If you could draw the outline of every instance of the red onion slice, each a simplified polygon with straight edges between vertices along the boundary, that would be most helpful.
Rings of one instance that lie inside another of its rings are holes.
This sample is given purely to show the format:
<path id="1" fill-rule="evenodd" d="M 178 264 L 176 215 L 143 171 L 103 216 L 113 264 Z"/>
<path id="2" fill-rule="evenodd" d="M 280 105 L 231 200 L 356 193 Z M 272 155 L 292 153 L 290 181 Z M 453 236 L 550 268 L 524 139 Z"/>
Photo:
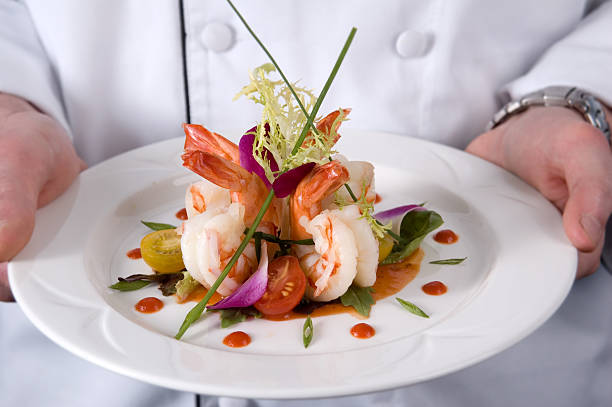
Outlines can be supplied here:
<path id="1" fill-rule="evenodd" d="M 410 204 L 412 205 L 407 205 L 401 206 L 383 211 L 376 214 L 374 216 L 377 220 L 383 224 L 387 224 L 388 222 L 403 216 L 407 213 L 414 210 L 418 211 L 422 211 L 427 210 L 419 205 Z"/>
<path id="2" fill-rule="evenodd" d="M 207 308 L 216 310 L 221 309 L 245 307 L 251 306 L 261 298 L 266 291 L 268 279 L 268 262 L 267 245 L 264 240 L 261 247 L 261 257 L 258 268 L 255 273 L 250 276 L 238 289 L 228 296 L 211 306 L 207 306 Z"/>

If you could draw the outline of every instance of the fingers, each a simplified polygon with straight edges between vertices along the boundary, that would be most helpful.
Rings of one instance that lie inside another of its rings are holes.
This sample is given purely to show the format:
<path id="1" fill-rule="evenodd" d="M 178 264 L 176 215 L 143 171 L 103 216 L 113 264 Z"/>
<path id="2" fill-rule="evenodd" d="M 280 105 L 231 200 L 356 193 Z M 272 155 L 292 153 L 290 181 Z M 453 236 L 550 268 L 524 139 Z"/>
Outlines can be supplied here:
<path id="1" fill-rule="evenodd" d="M 0 262 L 6 262 L 16 255 L 25 245 L 30 238 L 34 225 L 35 212 L 37 207 L 37 193 L 28 187 L 17 177 L 13 177 L 14 171 L 3 172 L 3 174 L 0 178 Z"/>
<path id="2" fill-rule="evenodd" d="M 578 252 L 578 267 L 576 277 L 578 279 L 588 276 L 596 272 L 600 264 L 601 256 L 604 240 L 602 239 L 600 243 L 594 251 L 588 252 Z"/>
<path id="3" fill-rule="evenodd" d="M 597 249 L 603 241 L 605 225 L 612 211 L 612 153 L 606 140 L 597 130 L 587 126 L 583 131 L 576 135 L 576 142 L 569 144 L 570 151 L 565 164 L 565 175 L 569 195 L 563 213 L 564 227 L 570 240 L 578 250 L 585 252 L 591 252 Z"/>
<path id="4" fill-rule="evenodd" d="M 5 302 L 14 301 L 8 282 L 7 269 L 7 263 L 0 263 L 0 302 Z"/>

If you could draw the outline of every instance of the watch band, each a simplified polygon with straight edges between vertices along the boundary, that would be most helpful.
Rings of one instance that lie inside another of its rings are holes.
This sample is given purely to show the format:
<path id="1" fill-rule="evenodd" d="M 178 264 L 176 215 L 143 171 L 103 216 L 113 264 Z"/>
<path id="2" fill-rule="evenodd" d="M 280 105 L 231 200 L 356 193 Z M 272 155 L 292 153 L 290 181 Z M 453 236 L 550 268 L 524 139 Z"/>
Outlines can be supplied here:
<path id="1" fill-rule="evenodd" d="M 507 104 L 493 116 L 492 120 L 488 124 L 486 130 L 488 131 L 507 120 L 508 118 L 533 106 L 555 106 L 571 108 L 575 110 L 579 113 L 591 124 L 598 129 L 602 131 L 610 144 L 610 127 L 606 119 L 604 110 L 602 104 L 592 95 L 576 87 L 556 86 L 551 86 L 543 89 L 526 95 L 520 99 Z"/>

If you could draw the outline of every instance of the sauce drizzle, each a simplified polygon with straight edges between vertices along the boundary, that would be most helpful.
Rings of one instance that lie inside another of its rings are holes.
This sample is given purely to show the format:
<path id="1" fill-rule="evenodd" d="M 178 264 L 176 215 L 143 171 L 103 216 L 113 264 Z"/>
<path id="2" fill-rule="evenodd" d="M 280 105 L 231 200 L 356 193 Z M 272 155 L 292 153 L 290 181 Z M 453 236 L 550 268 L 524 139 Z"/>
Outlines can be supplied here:
<path id="1" fill-rule="evenodd" d="M 250 336 L 244 332 L 240 331 L 236 331 L 226 336 L 223 340 L 223 344 L 227 346 L 235 348 L 244 347 L 250 344 L 251 340 Z"/>
<path id="2" fill-rule="evenodd" d="M 416 277 L 420 269 L 420 264 L 424 256 L 424 251 L 419 248 L 411 255 L 399 263 L 378 266 L 376 282 L 373 286 L 374 291 L 371 297 L 376 301 L 381 300 L 399 292 Z M 277 321 L 281 321 L 304 318 L 308 315 L 312 318 L 323 316 L 348 313 L 360 319 L 368 318 L 358 313 L 351 307 L 347 307 L 341 304 L 340 299 L 325 303 L 310 302 L 308 306 L 303 307 L 299 305 L 294 310 L 287 313 L 273 316 L 264 315 L 263 318 L 267 320 Z"/>
<path id="3" fill-rule="evenodd" d="M 367 339 L 375 335 L 375 329 L 371 326 L 369 324 L 363 323 L 358 323 L 351 328 L 350 332 L 353 337 L 360 339 Z"/>
<path id="4" fill-rule="evenodd" d="M 452 244 L 457 242 L 459 238 L 459 236 L 453 231 L 449 229 L 445 229 L 438 232 L 434 235 L 434 240 L 439 243 L 444 244 Z"/>
<path id="5" fill-rule="evenodd" d="M 153 297 L 147 297 L 140 300 L 134 307 L 138 312 L 145 313 L 153 313 L 157 312 L 163 308 L 164 304 L 162 301 L 157 298 Z"/>
<path id="6" fill-rule="evenodd" d="M 431 295 L 441 295 L 446 293 L 447 291 L 447 286 L 443 283 L 439 281 L 432 281 L 422 286 L 422 289 L 426 294 Z"/>
<path id="7" fill-rule="evenodd" d="M 134 260 L 143 258 L 142 257 L 141 250 L 140 248 L 134 248 L 136 249 L 129 250 L 126 254 L 127 257 Z"/>
<path id="8" fill-rule="evenodd" d="M 180 220 L 187 220 L 188 218 L 187 213 L 185 208 L 184 208 L 175 213 L 175 217 Z"/>

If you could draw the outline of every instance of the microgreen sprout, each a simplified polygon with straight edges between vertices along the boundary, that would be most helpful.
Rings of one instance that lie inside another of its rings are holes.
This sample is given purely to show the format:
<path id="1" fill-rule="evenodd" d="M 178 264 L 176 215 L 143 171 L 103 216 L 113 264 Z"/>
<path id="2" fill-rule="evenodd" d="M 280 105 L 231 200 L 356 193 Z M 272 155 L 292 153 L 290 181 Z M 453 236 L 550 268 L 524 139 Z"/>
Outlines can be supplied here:
<path id="1" fill-rule="evenodd" d="M 368 188 L 364 181 L 361 190 L 361 194 L 357 200 L 352 201 L 342 198 L 339 194 L 335 194 L 334 202 L 341 210 L 348 205 L 357 205 L 361 213 L 360 218 L 366 219 L 372 231 L 378 239 L 384 239 L 386 234 L 388 234 L 393 224 L 390 222 L 386 225 L 381 223 L 374 218 L 374 203 L 366 199 Z"/>

